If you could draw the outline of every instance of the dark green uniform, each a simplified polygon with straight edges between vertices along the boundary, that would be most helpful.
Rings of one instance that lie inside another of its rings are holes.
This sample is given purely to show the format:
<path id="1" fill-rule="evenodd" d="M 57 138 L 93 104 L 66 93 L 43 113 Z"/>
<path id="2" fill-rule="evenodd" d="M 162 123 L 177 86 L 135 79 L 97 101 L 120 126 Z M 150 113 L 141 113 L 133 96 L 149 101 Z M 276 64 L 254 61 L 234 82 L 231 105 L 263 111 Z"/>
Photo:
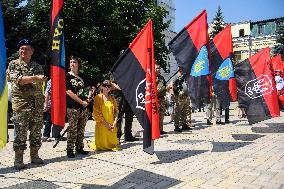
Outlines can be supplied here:
<path id="1" fill-rule="evenodd" d="M 190 100 L 188 95 L 188 91 L 185 79 L 184 80 L 182 76 L 178 76 L 174 81 L 174 85 L 173 88 L 175 96 L 175 104 L 176 104 L 175 108 L 174 112 L 175 110 L 174 122 L 175 128 L 181 128 L 179 127 L 186 128 L 191 126 L 191 111 Z"/>
<path id="2" fill-rule="evenodd" d="M 158 101 L 159 105 L 158 110 L 160 119 L 159 120 L 159 125 L 160 131 L 163 131 L 163 123 L 164 117 L 166 110 L 166 98 L 165 100 L 166 92 L 166 82 L 163 76 L 159 74 L 158 73 L 156 80 L 157 89 L 158 97 Z"/>

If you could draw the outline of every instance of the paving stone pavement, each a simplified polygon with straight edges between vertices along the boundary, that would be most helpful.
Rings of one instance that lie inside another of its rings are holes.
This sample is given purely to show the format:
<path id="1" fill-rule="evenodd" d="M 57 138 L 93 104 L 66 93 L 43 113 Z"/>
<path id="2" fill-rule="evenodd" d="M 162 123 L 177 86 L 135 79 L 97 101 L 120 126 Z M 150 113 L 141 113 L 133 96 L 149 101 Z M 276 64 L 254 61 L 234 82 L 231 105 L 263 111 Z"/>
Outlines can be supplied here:
<path id="1" fill-rule="evenodd" d="M 151 188 L 218 189 L 228 188 L 232 189 L 253 188 L 273 189 L 284 188 L 284 113 L 281 111 L 281 117 L 268 120 L 250 126 L 245 119 L 239 119 L 236 115 L 234 108 L 237 104 L 233 104 L 230 114 L 231 124 L 206 126 L 205 112 L 197 112 L 192 115 L 194 122 L 194 130 L 177 134 L 173 132 L 174 126 L 169 121 L 169 116 L 165 117 L 164 128 L 169 133 L 155 141 L 155 155 L 148 155 L 142 151 L 142 138 L 139 142 L 127 143 L 121 140 L 122 151 L 114 152 L 92 152 L 86 156 L 77 155 L 73 160 L 66 157 L 66 142 L 60 142 L 56 148 L 52 147 L 55 142 L 44 142 L 40 151 L 40 155 L 45 161 L 44 166 L 34 166 L 29 163 L 29 149 L 25 153 L 24 161 L 29 165 L 27 169 L 18 171 L 13 168 L 14 153 L 12 147 L 12 142 L 8 143 L 6 148 L 0 152 L 0 188 L 12 189 L 17 188 L 44 188 L 49 189 L 58 188 L 62 189 L 69 188 L 116 188 L 123 189 L 134 188 L 138 189 Z M 94 132 L 94 121 L 88 121 L 85 134 L 87 140 L 93 140 Z M 135 119 L 133 131 L 140 131 L 141 127 Z M 9 129 L 9 136 L 13 138 L 13 129 Z"/>

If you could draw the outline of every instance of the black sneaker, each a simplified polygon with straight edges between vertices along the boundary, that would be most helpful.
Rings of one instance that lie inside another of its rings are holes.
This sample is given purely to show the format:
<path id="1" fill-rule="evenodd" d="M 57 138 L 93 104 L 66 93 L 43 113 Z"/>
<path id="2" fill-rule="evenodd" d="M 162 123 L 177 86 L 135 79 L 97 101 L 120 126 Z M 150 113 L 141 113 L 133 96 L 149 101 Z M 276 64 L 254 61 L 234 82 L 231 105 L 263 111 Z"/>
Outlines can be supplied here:
<path id="1" fill-rule="evenodd" d="M 182 127 L 182 130 L 188 131 L 193 129 L 187 126 L 183 126 L 185 127 Z"/>
<path id="2" fill-rule="evenodd" d="M 160 135 L 162 135 L 166 134 L 168 133 L 162 130 L 160 131 Z"/>
<path id="3" fill-rule="evenodd" d="M 135 137 L 131 136 L 126 136 L 125 139 L 126 142 L 130 142 L 139 141 L 139 139 Z"/>
<path id="4" fill-rule="evenodd" d="M 229 120 L 225 120 L 225 124 L 229 124 L 231 122 Z"/>
<path id="5" fill-rule="evenodd" d="M 77 149 L 76 147 L 76 151 L 78 154 L 87 155 L 88 155 L 89 152 L 84 150 L 83 148 L 82 148 Z"/>
<path id="6" fill-rule="evenodd" d="M 216 121 L 216 124 L 219 125 L 223 125 L 226 124 L 220 121 Z"/>
<path id="7" fill-rule="evenodd" d="M 75 158 L 75 154 L 73 149 L 67 149 L 67 157 L 70 158 Z"/>
<path id="8" fill-rule="evenodd" d="M 178 128 L 180 127 L 175 127 L 174 131 L 177 132 L 182 132 L 182 129 Z"/>
<path id="9" fill-rule="evenodd" d="M 212 125 L 212 122 L 211 121 L 207 119 L 207 125 Z"/>
<path id="10" fill-rule="evenodd" d="M 56 142 L 58 140 L 61 141 L 67 141 L 67 137 L 60 137 L 58 138 L 54 138 Z"/>

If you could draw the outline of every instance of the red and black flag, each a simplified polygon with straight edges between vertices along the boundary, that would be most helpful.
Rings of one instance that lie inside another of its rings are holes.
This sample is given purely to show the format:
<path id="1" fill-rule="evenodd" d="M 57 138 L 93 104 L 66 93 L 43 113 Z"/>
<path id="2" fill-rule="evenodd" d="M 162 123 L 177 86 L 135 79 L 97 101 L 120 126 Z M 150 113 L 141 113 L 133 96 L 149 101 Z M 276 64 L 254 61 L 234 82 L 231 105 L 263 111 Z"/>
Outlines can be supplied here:
<path id="1" fill-rule="evenodd" d="M 266 48 L 261 51 L 247 59 L 242 62 L 235 65 L 235 75 L 237 83 L 238 93 L 238 100 L 240 108 L 244 108 L 250 125 L 270 118 L 279 116 L 280 114 L 277 96 L 274 79 L 272 72 L 270 68 L 270 48 Z"/>
<path id="2" fill-rule="evenodd" d="M 210 65 L 212 73 L 212 84 L 214 93 L 220 101 L 221 108 L 225 109 L 229 107 L 231 101 L 236 100 L 237 91 L 236 86 L 234 82 L 234 69 L 232 61 L 233 50 L 232 43 L 231 27 L 229 24 L 210 41 Z"/>
<path id="3" fill-rule="evenodd" d="M 156 79 L 154 55 L 153 41 L 152 22 L 151 19 L 144 27 L 138 35 L 134 40 L 124 52 L 116 63 L 111 70 L 113 76 L 120 87 L 126 99 L 130 105 L 138 120 L 144 130 L 143 133 L 143 147 L 144 151 L 150 154 L 154 154 L 154 144 L 153 140 L 159 138 L 160 134 L 159 127 L 158 102 L 157 96 Z"/>
<path id="4" fill-rule="evenodd" d="M 209 44 L 208 43 L 208 35 L 207 14 L 205 10 L 191 22 L 181 31 L 175 37 L 169 44 L 169 48 L 170 48 L 174 55 L 178 65 L 186 76 L 189 94 L 192 104 L 192 108 L 199 108 L 202 102 L 206 103 L 206 104 L 210 102 L 210 90 L 208 78 L 207 76 L 210 74 L 209 68 L 208 51 Z"/>
<path id="5" fill-rule="evenodd" d="M 271 61 L 273 73 L 275 79 L 277 92 L 279 100 L 283 109 L 284 109 L 284 63 L 281 59 L 281 55 L 280 54 L 272 58 Z"/>
<path id="6" fill-rule="evenodd" d="M 51 120 L 54 126 L 59 126 L 64 127 L 65 123 L 66 109 L 66 96 L 65 75 L 65 58 L 64 53 L 64 35 L 63 31 L 64 27 L 63 16 L 62 18 L 63 10 L 62 12 L 64 2 L 61 0 L 52 0 L 51 24 L 51 64 L 50 68 L 51 80 Z"/>

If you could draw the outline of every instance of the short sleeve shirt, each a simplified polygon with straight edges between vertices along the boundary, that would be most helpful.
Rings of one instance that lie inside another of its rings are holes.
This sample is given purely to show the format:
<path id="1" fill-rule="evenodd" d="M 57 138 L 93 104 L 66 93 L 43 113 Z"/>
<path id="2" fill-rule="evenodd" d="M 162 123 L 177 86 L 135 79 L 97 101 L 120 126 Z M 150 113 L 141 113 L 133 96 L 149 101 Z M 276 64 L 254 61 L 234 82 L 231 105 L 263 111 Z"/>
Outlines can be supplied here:
<path id="1" fill-rule="evenodd" d="M 77 76 L 71 72 L 68 72 L 66 76 L 66 89 L 67 91 L 70 90 L 80 98 L 83 100 L 86 99 L 84 95 L 84 82 L 82 78 L 78 76 Z M 74 100 L 68 95 L 66 95 L 67 97 L 66 102 L 67 100 L 67 106 L 68 108 L 72 108 L 76 109 L 83 108 L 83 107 L 81 104 Z"/>

